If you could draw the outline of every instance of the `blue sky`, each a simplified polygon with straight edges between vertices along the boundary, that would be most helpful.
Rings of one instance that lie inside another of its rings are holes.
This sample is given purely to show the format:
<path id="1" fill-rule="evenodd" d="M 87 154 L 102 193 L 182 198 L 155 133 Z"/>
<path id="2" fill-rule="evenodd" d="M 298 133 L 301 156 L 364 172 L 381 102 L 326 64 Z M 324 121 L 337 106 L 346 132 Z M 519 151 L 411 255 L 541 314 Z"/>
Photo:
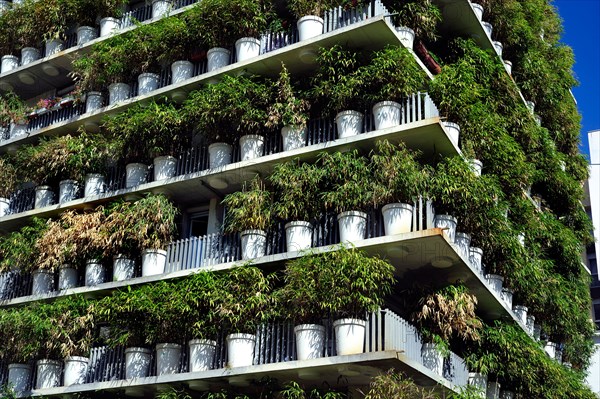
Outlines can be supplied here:
<path id="1" fill-rule="evenodd" d="M 573 91 L 578 103 L 579 110 L 582 115 L 581 152 L 589 156 L 589 151 L 587 137 L 587 131 L 600 129 L 600 0 L 556 0 L 552 3 L 558 8 L 559 13 L 563 20 L 564 31 L 562 41 L 573 48 L 576 62 L 574 68 L 575 74 L 580 83 Z"/>

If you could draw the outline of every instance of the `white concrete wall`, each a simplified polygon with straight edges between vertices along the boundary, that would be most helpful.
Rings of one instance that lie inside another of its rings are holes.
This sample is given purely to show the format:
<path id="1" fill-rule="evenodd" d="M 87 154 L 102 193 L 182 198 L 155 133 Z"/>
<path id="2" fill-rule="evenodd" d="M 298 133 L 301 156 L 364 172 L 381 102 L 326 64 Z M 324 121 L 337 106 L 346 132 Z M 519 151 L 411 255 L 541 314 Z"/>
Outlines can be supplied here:
<path id="1" fill-rule="evenodd" d="M 596 335 L 594 338 L 595 346 L 595 351 L 592 356 L 590 366 L 587 373 L 586 382 L 591 388 L 594 393 L 600 394 L 600 336 Z"/>
<path id="2" fill-rule="evenodd" d="M 596 130 L 588 133 L 591 166 L 590 167 L 589 190 L 593 224 L 594 228 L 595 248 L 596 256 L 600 257 L 600 130 Z"/>

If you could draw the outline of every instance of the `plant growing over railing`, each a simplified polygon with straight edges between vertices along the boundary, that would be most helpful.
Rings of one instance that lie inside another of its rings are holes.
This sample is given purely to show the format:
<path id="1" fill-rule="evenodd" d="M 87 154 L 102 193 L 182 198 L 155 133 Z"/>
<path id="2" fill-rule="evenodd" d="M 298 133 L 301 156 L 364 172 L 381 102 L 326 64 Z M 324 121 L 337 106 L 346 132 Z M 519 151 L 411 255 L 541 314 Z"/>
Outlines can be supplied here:
<path id="1" fill-rule="evenodd" d="M 416 39 L 431 42 L 437 40 L 437 26 L 442 20 L 442 13 L 438 6 L 429 0 L 412 0 L 404 2 L 387 1 L 383 1 L 390 11 L 396 14 L 393 19 L 395 25 L 405 26 L 411 28 L 415 33 Z"/>
<path id="2" fill-rule="evenodd" d="M 10 199 L 11 196 L 17 187 L 19 183 L 18 175 L 17 174 L 17 170 L 14 165 L 11 161 L 7 156 L 2 156 L 0 159 L 0 198 Z"/>
<path id="3" fill-rule="evenodd" d="M 242 190 L 227 195 L 222 202 L 226 207 L 225 226 L 225 231 L 230 232 L 239 232 L 256 229 L 266 231 L 271 224 L 272 204 L 272 193 L 266 189 L 263 182 L 257 177 L 251 181 L 249 185 L 245 184 Z"/>
<path id="4" fill-rule="evenodd" d="M 38 267 L 36 261 L 39 254 L 39 250 L 36 245 L 40 238 L 44 235 L 48 228 L 46 221 L 38 218 L 33 218 L 30 224 L 24 226 L 17 230 L 5 235 L 0 238 L 0 273 L 15 270 L 25 273 L 29 272 Z"/>
<path id="5" fill-rule="evenodd" d="M 265 126 L 269 128 L 274 127 L 291 126 L 295 128 L 301 128 L 305 126 L 308 119 L 308 111 L 310 108 L 310 104 L 303 94 L 297 90 L 291 82 L 291 78 L 286 66 L 282 62 L 282 69 L 277 80 L 274 85 L 275 98 L 268 109 L 268 119 Z"/>
<path id="6" fill-rule="evenodd" d="M 332 8 L 335 4 L 335 0 L 291 0 L 287 2 L 287 7 L 290 12 L 298 19 L 309 15 L 322 16 L 324 12 L 328 9 Z"/>
<path id="7" fill-rule="evenodd" d="M 35 310 L 36 305 L 26 307 L 5 309 L 0 314 L 0 340 L 4 343 L 0 347 L 0 358 L 9 363 L 28 363 L 42 354 L 46 352 L 44 346 L 47 342 L 49 338 L 48 331 L 50 327 L 50 320 L 40 316 Z"/>
<path id="8" fill-rule="evenodd" d="M 284 386 L 280 393 L 282 399 L 344 399 L 349 398 L 347 394 L 343 392 L 331 389 L 316 389 L 307 390 L 294 381 L 289 381 Z"/>
<path id="9" fill-rule="evenodd" d="M 438 399 L 439 397 L 433 390 L 421 387 L 412 380 L 401 373 L 397 372 L 392 368 L 385 373 L 380 374 L 372 379 L 369 388 L 364 397 L 366 399 L 386 399 L 390 398 L 401 399 Z"/>
<path id="10" fill-rule="evenodd" d="M 8 126 L 10 123 L 21 124 L 27 123 L 27 118 L 32 110 L 19 96 L 12 91 L 9 91 L 0 95 L 0 126 Z"/>

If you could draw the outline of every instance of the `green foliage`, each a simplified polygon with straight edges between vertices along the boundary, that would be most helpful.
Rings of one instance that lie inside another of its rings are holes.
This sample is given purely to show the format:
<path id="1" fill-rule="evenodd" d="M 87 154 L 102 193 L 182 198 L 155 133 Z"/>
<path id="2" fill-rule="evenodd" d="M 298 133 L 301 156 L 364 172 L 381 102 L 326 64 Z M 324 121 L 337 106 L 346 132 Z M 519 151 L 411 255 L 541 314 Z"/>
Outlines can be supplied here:
<path id="1" fill-rule="evenodd" d="M 31 108 L 16 94 L 12 91 L 9 91 L 0 95 L 0 126 L 7 126 L 11 123 L 15 123 L 20 124 L 27 123 L 27 115 L 31 112 Z"/>
<path id="2" fill-rule="evenodd" d="M 18 185 L 19 181 L 17 174 L 17 170 L 11 160 L 6 156 L 0 157 L 0 198 L 10 199 L 10 197 L 16 189 Z"/>
<path id="3" fill-rule="evenodd" d="M 344 393 L 332 390 L 325 390 L 313 389 L 308 392 L 303 388 L 295 381 L 291 381 L 286 383 L 283 390 L 280 393 L 282 399 L 346 399 L 348 396 Z"/>
<path id="4" fill-rule="evenodd" d="M 27 363 L 35 358 L 58 359 L 58 348 L 55 342 L 51 340 L 50 333 L 52 326 L 52 321 L 45 316 L 39 309 L 41 305 L 38 303 L 30 306 L 18 308 L 4 309 L 0 314 L 0 340 L 4 343 L 0 348 L 0 358 L 9 363 Z"/>
<path id="5" fill-rule="evenodd" d="M 436 32 L 438 24 L 442 21 L 442 13 L 438 6 L 429 0 L 413 0 L 400 2 L 391 0 L 383 2 L 386 5 L 391 12 L 396 14 L 393 20 L 396 26 L 405 26 L 414 30 L 417 39 L 429 41 L 435 41 L 437 38 Z"/>
<path id="6" fill-rule="evenodd" d="M 391 398 L 398 399 L 438 399 L 439 397 L 433 390 L 429 390 L 418 385 L 413 381 L 402 374 L 390 369 L 385 374 L 380 374 L 372 379 L 369 390 L 364 397 L 367 399 L 387 399 Z"/>
<path id="7" fill-rule="evenodd" d="M 272 202 L 272 193 L 266 190 L 262 181 L 257 177 L 250 182 L 249 188 L 245 183 L 243 190 L 228 194 L 224 199 L 222 203 L 226 206 L 225 227 L 225 231 L 232 232 L 240 232 L 254 229 L 266 231 L 271 224 Z"/>
<path id="8" fill-rule="evenodd" d="M 287 7 L 290 12 L 298 19 L 308 15 L 321 16 L 323 15 L 324 11 L 334 6 L 335 2 L 334 0 L 289 0 L 287 3 Z"/>
<path id="9" fill-rule="evenodd" d="M 310 102 L 304 97 L 304 93 L 298 92 L 292 84 L 290 75 L 285 65 L 282 62 L 282 69 L 277 80 L 274 85 L 274 89 L 276 97 L 268 109 L 268 119 L 266 123 L 266 127 L 287 126 L 291 126 L 297 128 L 305 127 L 308 117 L 307 111 L 310 109 Z"/>
<path id="10" fill-rule="evenodd" d="M 44 220 L 37 218 L 33 218 L 31 224 L 21 227 L 20 229 L 0 237 L 0 273 L 12 270 L 16 270 L 27 273 L 37 268 L 35 261 L 38 255 L 38 250 L 36 247 L 36 243 L 47 229 L 47 225 Z"/>

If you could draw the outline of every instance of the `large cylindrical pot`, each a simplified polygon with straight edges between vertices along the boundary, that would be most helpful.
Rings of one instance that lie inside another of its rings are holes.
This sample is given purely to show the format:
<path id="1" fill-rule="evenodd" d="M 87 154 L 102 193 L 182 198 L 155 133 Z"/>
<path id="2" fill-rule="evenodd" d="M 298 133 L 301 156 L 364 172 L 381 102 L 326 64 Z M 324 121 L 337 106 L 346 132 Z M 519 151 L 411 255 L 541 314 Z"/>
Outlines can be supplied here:
<path id="1" fill-rule="evenodd" d="M 485 375 L 481 373 L 469 373 L 468 382 L 468 384 L 475 387 L 478 391 L 482 392 L 486 392 L 487 388 L 487 375 Z"/>
<path id="2" fill-rule="evenodd" d="M 306 126 L 300 127 L 289 126 L 285 126 L 281 129 L 281 133 L 283 141 L 283 151 L 288 151 L 292 150 L 306 146 L 307 132 Z"/>
<path id="3" fill-rule="evenodd" d="M 41 54 L 39 50 L 37 48 L 29 47 L 25 47 L 21 49 L 21 65 L 26 65 L 35 61 L 36 61 L 41 58 Z"/>
<path id="4" fill-rule="evenodd" d="M 131 188 L 143 184 L 147 182 L 148 170 L 148 166 L 144 164 L 140 163 L 131 163 L 126 165 L 126 188 Z"/>
<path id="5" fill-rule="evenodd" d="M 174 177 L 176 175 L 177 165 L 177 159 L 172 156 L 160 156 L 154 158 L 153 163 L 153 175 L 154 181 L 158 181 Z"/>
<path id="6" fill-rule="evenodd" d="M 59 203 L 63 203 L 71 201 L 77 199 L 79 189 L 77 181 L 69 179 L 60 181 L 59 186 Z"/>
<path id="7" fill-rule="evenodd" d="M 500 383 L 499 383 L 495 381 L 488 381 L 486 393 L 486 398 L 492 398 L 496 399 L 499 398 L 500 392 Z"/>
<path id="8" fill-rule="evenodd" d="M 481 176 L 483 167 L 483 163 L 480 160 L 476 159 L 470 159 L 469 161 L 470 167 L 473 172 L 477 177 Z"/>
<path id="9" fill-rule="evenodd" d="M 363 126 L 364 114 L 357 111 L 351 110 L 345 110 L 337 114 L 335 119 L 338 134 L 338 138 L 344 138 L 354 136 L 360 134 L 363 130 Z"/>
<path id="10" fill-rule="evenodd" d="M 549 341 L 545 344 L 544 349 L 546 353 L 547 353 L 550 358 L 554 359 L 556 356 L 556 352 L 557 348 L 556 343 L 554 343 L 550 341 Z"/>
<path id="11" fill-rule="evenodd" d="M 216 352 L 217 345 L 216 341 L 204 339 L 193 339 L 188 342 L 189 355 L 188 358 L 188 371 L 191 372 L 205 371 L 210 369 L 213 367 L 213 363 Z"/>
<path id="12" fill-rule="evenodd" d="M 59 267 L 58 274 L 58 290 L 64 290 L 74 288 L 78 286 L 78 271 L 76 267 L 71 264 L 64 264 Z"/>
<path id="13" fill-rule="evenodd" d="M 260 230 L 254 229 L 252 230 L 245 230 L 240 233 L 241 240 L 241 244 L 242 260 L 254 259 L 265 255 L 266 249 L 266 232 Z"/>
<path id="14" fill-rule="evenodd" d="M 423 343 L 421 351 L 422 361 L 423 365 L 427 368 L 431 370 L 440 376 L 443 376 L 443 356 L 437 348 L 435 343 Z"/>
<path id="15" fill-rule="evenodd" d="M 337 218 L 338 222 L 340 239 L 340 243 L 353 243 L 365 239 L 366 234 L 367 214 L 359 211 L 346 211 L 338 214 Z"/>
<path id="16" fill-rule="evenodd" d="M 240 333 L 236 334 L 230 334 L 226 337 L 227 349 L 227 366 L 232 368 L 237 367 L 251 366 L 253 364 L 254 352 L 256 341 L 256 336 L 251 334 L 243 334 Z"/>
<path id="17" fill-rule="evenodd" d="M 67 386 L 79 384 L 84 384 L 86 381 L 86 376 L 89 362 L 89 358 L 85 357 L 75 356 L 70 356 L 65 359 L 64 364 L 64 368 L 63 385 Z"/>
<path id="18" fill-rule="evenodd" d="M 475 3 L 471 2 L 471 5 L 474 12 L 478 20 L 481 21 L 483 16 L 484 9 L 482 5 Z"/>
<path id="19" fill-rule="evenodd" d="M 469 251 L 469 260 L 473 268 L 480 273 L 482 273 L 483 269 L 482 260 L 483 255 L 483 251 L 481 248 L 475 247 L 471 247 Z"/>
<path id="20" fill-rule="evenodd" d="M 45 41 L 45 56 L 48 57 L 64 50 L 65 46 L 65 45 L 64 41 L 57 39 L 53 39 Z"/>
<path id="21" fill-rule="evenodd" d="M 11 298 L 14 291 L 17 286 L 18 276 L 18 271 L 8 271 L 0 274 L 0 300 L 5 300 Z"/>
<path id="22" fill-rule="evenodd" d="M 5 55 L 1 57 L 0 73 L 5 73 L 10 71 L 19 67 L 19 58 L 13 55 Z"/>
<path id="23" fill-rule="evenodd" d="M 165 270 L 166 262 L 166 257 L 167 253 L 165 250 L 155 249 L 146 249 L 142 251 L 142 275 L 143 277 L 147 276 L 163 274 Z"/>
<path id="24" fill-rule="evenodd" d="M 180 372 L 180 368 L 182 349 L 182 345 L 171 343 L 156 344 L 156 354 L 157 376 L 168 374 L 175 374 Z"/>
<path id="25" fill-rule="evenodd" d="M 512 310 L 513 304 L 514 290 L 507 288 L 503 288 L 501 297 L 504 302 L 506 303 L 510 310 L 511 308 Z"/>
<path id="26" fill-rule="evenodd" d="M 237 62 L 241 62 L 258 56 L 260 52 L 260 40 L 255 38 L 249 37 L 239 38 L 235 43 L 236 55 Z"/>
<path id="27" fill-rule="evenodd" d="M 95 196 L 104 193 L 105 189 L 105 180 L 103 175 L 99 174 L 87 174 L 85 178 L 84 191 L 84 197 Z"/>
<path id="28" fill-rule="evenodd" d="M 314 324 L 303 324 L 294 327 L 294 331 L 296 340 L 296 346 L 297 360 L 305 360 L 323 357 L 325 338 L 325 326 Z"/>
<path id="29" fill-rule="evenodd" d="M 363 353 L 364 349 L 364 343 L 366 326 L 366 322 L 365 320 L 350 318 L 335 320 L 333 324 L 336 340 L 336 351 L 337 355 L 347 355 Z"/>
<path id="30" fill-rule="evenodd" d="M 384 129 L 400 125 L 402 108 L 400 104 L 394 101 L 383 101 L 375 104 L 372 110 L 374 118 L 376 130 Z"/>
<path id="31" fill-rule="evenodd" d="M 194 66 L 192 62 L 185 60 L 179 60 L 181 61 L 176 61 L 172 63 L 171 67 L 172 77 L 172 84 L 176 84 L 184 81 L 193 77 Z"/>
<path id="32" fill-rule="evenodd" d="M 113 281 L 123 281 L 131 279 L 135 276 L 135 260 L 121 254 L 119 254 L 113 257 Z"/>
<path id="33" fill-rule="evenodd" d="M 97 38 L 98 36 L 98 32 L 96 28 L 89 26 L 81 26 L 76 29 L 77 38 L 77 45 L 81 46 L 82 45 L 91 41 Z"/>
<path id="34" fill-rule="evenodd" d="M 490 287 L 495 294 L 499 297 L 501 297 L 502 293 L 503 285 L 504 278 L 502 276 L 494 274 L 487 274 L 485 277 Z"/>
<path id="35" fill-rule="evenodd" d="M 533 335 L 535 324 L 535 316 L 531 315 L 528 315 L 526 321 L 527 332 L 531 335 Z"/>
<path id="36" fill-rule="evenodd" d="M 37 369 L 37 374 L 35 388 L 40 389 L 56 387 L 61 385 L 62 362 L 54 360 L 44 359 L 36 361 Z"/>
<path id="37" fill-rule="evenodd" d="M 106 267 L 98 260 L 93 259 L 86 262 L 85 273 L 85 286 L 95 286 L 102 283 L 106 282 Z"/>
<path id="38" fill-rule="evenodd" d="M 400 27 L 396 27 L 396 32 L 397 32 L 401 42 L 405 48 L 411 49 L 412 51 L 415 37 L 415 31 L 410 28 L 403 26 L 398 26 Z"/>
<path id="39" fill-rule="evenodd" d="M 513 311 L 517 317 L 517 318 L 522 324 L 526 326 L 527 320 L 527 316 L 528 308 L 524 306 L 520 305 L 517 305 L 513 307 Z"/>
<path id="40" fill-rule="evenodd" d="M 470 252 L 470 247 L 471 237 L 468 233 L 457 232 L 455 238 L 455 244 L 460 254 L 464 259 L 469 260 Z"/>
<path id="41" fill-rule="evenodd" d="M 93 91 L 86 93 L 86 113 L 92 112 L 103 107 L 104 103 L 104 98 L 101 92 Z"/>
<path id="42" fill-rule="evenodd" d="M 109 105 L 111 105 L 119 102 L 124 101 L 130 98 L 131 88 L 129 84 L 123 83 L 113 83 L 108 86 L 109 96 Z"/>
<path id="43" fill-rule="evenodd" d="M 32 288 L 32 296 L 40 295 L 44 295 L 53 291 L 54 289 L 54 275 L 52 271 L 41 269 L 37 269 L 32 272 L 33 281 Z"/>
<path id="44" fill-rule="evenodd" d="M 37 186 L 35 189 L 35 201 L 34 208 L 36 209 L 46 207 L 54 204 L 54 192 L 52 191 L 50 186 Z"/>
<path id="45" fill-rule="evenodd" d="M 148 377 L 151 364 L 152 354 L 149 349 L 137 347 L 125 348 L 125 378 L 127 379 Z"/>
<path id="46" fill-rule="evenodd" d="M 143 73 L 138 76 L 138 95 L 144 95 L 153 91 L 157 90 L 159 87 L 160 75 L 153 73 Z"/>
<path id="47" fill-rule="evenodd" d="M 11 123 L 10 128 L 10 138 L 15 138 L 27 135 L 28 124 L 29 123 L 26 122 L 22 123 Z"/>
<path id="48" fill-rule="evenodd" d="M 413 211 L 414 207 L 412 205 L 404 203 L 393 203 L 385 205 L 382 209 L 385 235 L 392 235 L 411 232 Z"/>
<path id="49" fill-rule="evenodd" d="M 214 143 L 208 146 L 209 158 L 209 166 L 211 169 L 221 167 L 230 164 L 232 160 L 232 146 L 226 143 Z"/>
<path id="50" fill-rule="evenodd" d="M 486 33 L 489 38 L 492 38 L 493 27 L 491 23 L 483 21 L 482 24 Z"/>
<path id="51" fill-rule="evenodd" d="M 262 156 L 264 149 L 264 137 L 260 135 L 245 135 L 239 138 L 240 150 L 240 155 L 241 161 L 251 160 Z"/>
<path id="52" fill-rule="evenodd" d="M 160 18 L 168 14 L 172 7 L 171 1 L 169 0 L 152 0 L 152 18 Z"/>
<path id="53" fill-rule="evenodd" d="M 447 236 L 451 244 L 455 242 L 456 231 L 458 219 L 453 216 L 449 215 L 435 215 L 434 222 L 434 227 L 444 229 Z"/>
<path id="54" fill-rule="evenodd" d="M 285 224 L 286 240 L 286 245 L 287 251 L 302 251 L 311 248 L 312 244 L 312 237 L 313 227 L 309 222 L 301 221 L 293 221 Z"/>
<path id="55" fill-rule="evenodd" d="M 8 215 L 10 210 L 10 200 L 6 198 L 0 198 L 0 217 Z"/>
<path id="56" fill-rule="evenodd" d="M 8 378 L 7 382 L 12 388 L 16 393 L 28 391 L 29 387 L 32 373 L 32 367 L 28 364 L 13 363 L 8 365 Z"/>
<path id="57" fill-rule="evenodd" d="M 324 20 L 317 16 L 309 15 L 301 18 L 297 21 L 297 25 L 299 37 L 299 41 L 306 40 L 323 34 Z"/>
<path id="58" fill-rule="evenodd" d="M 227 49 L 219 47 L 215 47 L 208 50 L 207 55 L 207 72 L 211 72 L 224 67 L 230 64 L 231 52 Z"/>
<path id="59" fill-rule="evenodd" d="M 120 28 L 120 19 L 115 18 L 111 17 L 106 17 L 101 19 L 100 24 L 100 36 L 106 36 L 111 34 Z"/>
<path id="60" fill-rule="evenodd" d="M 457 123 L 449 122 L 445 121 L 447 122 L 443 122 L 443 124 L 448 135 L 450 139 L 455 146 L 458 146 L 459 142 L 460 132 L 460 127 Z"/>
<path id="61" fill-rule="evenodd" d="M 503 46 L 501 42 L 497 41 L 493 41 L 493 45 L 495 50 L 498 55 L 498 56 L 502 57 L 503 50 Z"/>
<path id="62" fill-rule="evenodd" d="M 512 75 L 512 62 L 507 60 L 505 60 L 503 61 L 505 68 L 505 69 L 509 75 Z"/>

